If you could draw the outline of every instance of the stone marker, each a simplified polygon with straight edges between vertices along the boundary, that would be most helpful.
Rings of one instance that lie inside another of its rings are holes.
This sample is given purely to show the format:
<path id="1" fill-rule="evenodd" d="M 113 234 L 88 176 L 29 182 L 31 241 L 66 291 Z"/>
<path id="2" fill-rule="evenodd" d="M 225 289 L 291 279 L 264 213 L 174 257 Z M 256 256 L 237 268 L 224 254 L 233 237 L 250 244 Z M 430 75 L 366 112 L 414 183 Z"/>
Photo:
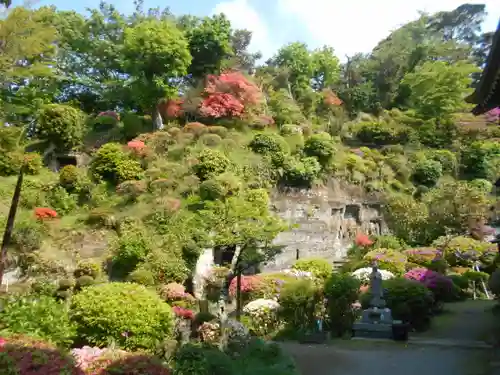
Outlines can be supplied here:
<path id="1" fill-rule="evenodd" d="M 362 316 L 360 320 L 354 323 L 353 328 L 353 335 L 360 337 L 387 338 L 393 338 L 393 322 L 391 310 L 386 307 L 386 303 L 384 299 L 384 294 L 382 284 L 382 276 L 378 269 L 376 262 L 372 268 L 372 272 L 370 276 L 370 287 L 372 295 L 372 298 L 370 302 L 370 307 L 362 312 Z"/>

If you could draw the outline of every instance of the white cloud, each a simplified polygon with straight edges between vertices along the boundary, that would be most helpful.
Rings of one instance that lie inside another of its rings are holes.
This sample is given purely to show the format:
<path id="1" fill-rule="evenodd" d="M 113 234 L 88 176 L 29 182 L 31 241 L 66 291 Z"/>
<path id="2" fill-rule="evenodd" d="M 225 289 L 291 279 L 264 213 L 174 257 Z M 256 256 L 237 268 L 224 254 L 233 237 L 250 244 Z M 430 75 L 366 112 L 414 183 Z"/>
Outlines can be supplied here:
<path id="1" fill-rule="evenodd" d="M 411 1 L 393 0 L 347 0 L 278 0 L 280 10 L 303 25 L 309 33 L 308 37 L 303 39 L 312 47 L 316 47 L 326 44 L 334 47 L 340 59 L 345 59 L 345 55 L 352 55 L 358 52 L 369 52 L 379 41 L 388 36 L 391 31 L 408 22 L 418 17 L 418 11 L 425 11 L 430 13 L 454 9 L 464 3 L 464 0 L 415 0 Z M 495 30 L 500 12 L 500 0 L 483 0 L 481 1 L 472 1 L 468 3 L 485 3 L 489 14 L 484 26 L 484 30 Z"/>
<path id="2" fill-rule="evenodd" d="M 246 29 L 252 32 L 252 39 L 249 48 L 250 52 L 256 52 L 260 51 L 264 57 L 270 57 L 275 52 L 276 48 L 271 41 L 269 29 L 264 21 L 253 7 L 249 4 L 247 0 L 235 0 L 231 1 L 226 1 L 217 4 L 212 11 L 212 14 L 224 13 L 231 22 L 233 28 L 240 29 Z"/>

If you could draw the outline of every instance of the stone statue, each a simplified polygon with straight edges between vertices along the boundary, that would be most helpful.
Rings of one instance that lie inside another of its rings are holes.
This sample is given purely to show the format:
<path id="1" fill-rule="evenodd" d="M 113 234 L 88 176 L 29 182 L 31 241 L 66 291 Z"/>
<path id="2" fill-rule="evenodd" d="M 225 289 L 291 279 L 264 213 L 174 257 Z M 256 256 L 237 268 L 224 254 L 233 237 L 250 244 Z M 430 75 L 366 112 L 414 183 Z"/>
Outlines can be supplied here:
<path id="1" fill-rule="evenodd" d="M 372 268 L 372 272 L 370 276 L 370 284 L 371 288 L 372 298 L 370 303 L 372 307 L 382 308 L 386 306 L 385 301 L 383 297 L 382 278 L 381 274 L 378 270 L 378 266 L 375 261 Z"/>

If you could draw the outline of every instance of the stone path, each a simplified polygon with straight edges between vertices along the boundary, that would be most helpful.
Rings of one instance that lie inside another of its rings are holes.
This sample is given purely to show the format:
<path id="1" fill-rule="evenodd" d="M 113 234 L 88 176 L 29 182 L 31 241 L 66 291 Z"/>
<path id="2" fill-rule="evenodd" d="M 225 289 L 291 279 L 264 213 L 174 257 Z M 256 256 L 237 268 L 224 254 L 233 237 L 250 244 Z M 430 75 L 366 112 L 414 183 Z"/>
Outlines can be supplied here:
<path id="1" fill-rule="evenodd" d="M 489 366 L 491 351 L 485 343 L 491 341 L 493 334 L 493 316 L 489 310 L 495 304 L 491 301 L 468 301 L 447 305 L 448 312 L 436 318 L 430 331 L 412 335 L 408 344 L 389 341 L 349 340 L 334 340 L 327 345 L 302 345 L 294 343 L 283 343 L 283 348 L 293 355 L 303 375 L 366 375 L 370 374 L 441 375 L 493 375 Z"/>

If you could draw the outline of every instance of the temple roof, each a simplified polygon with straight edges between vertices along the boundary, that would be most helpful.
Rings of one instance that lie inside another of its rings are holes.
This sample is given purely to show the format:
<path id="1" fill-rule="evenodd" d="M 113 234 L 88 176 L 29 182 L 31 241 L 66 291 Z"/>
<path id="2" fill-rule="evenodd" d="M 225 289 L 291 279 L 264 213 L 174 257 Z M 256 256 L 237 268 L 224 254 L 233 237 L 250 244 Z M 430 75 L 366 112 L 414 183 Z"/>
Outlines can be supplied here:
<path id="1" fill-rule="evenodd" d="M 472 104 L 476 104 L 476 107 L 471 111 L 475 115 L 480 115 L 492 109 L 500 106 L 500 21 L 493 38 L 492 45 L 484 68 L 481 77 L 480 81 L 474 93 L 465 99 L 466 101 Z"/>

